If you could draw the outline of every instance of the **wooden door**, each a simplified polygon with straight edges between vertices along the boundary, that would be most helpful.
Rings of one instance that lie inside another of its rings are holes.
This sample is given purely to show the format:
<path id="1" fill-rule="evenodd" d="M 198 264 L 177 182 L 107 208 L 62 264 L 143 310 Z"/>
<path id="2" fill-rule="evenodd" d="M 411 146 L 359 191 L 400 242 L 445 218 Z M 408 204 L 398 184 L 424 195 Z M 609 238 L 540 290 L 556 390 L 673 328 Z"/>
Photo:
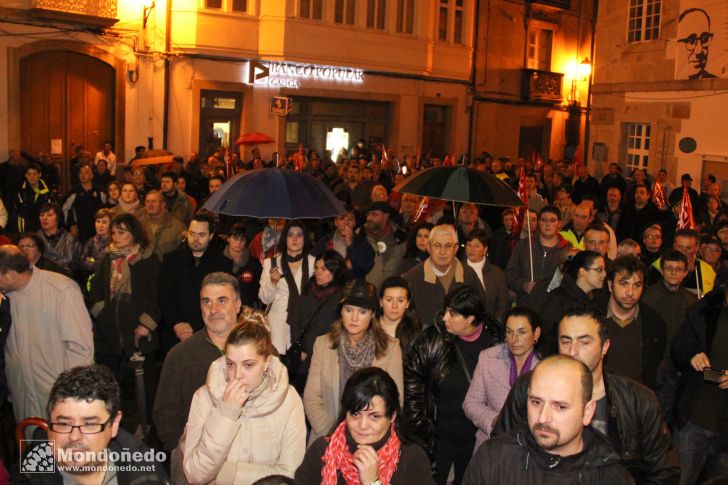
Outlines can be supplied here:
<path id="1" fill-rule="evenodd" d="M 60 170 L 63 190 L 67 191 L 71 185 L 69 160 L 74 156 L 76 145 L 82 145 L 94 155 L 105 140 L 114 141 L 115 71 L 112 66 L 90 56 L 68 51 L 47 51 L 24 57 L 20 62 L 21 148 L 34 156 L 40 153 L 50 154 L 52 140 L 60 140 L 60 153 L 51 154 L 51 158 Z"/>

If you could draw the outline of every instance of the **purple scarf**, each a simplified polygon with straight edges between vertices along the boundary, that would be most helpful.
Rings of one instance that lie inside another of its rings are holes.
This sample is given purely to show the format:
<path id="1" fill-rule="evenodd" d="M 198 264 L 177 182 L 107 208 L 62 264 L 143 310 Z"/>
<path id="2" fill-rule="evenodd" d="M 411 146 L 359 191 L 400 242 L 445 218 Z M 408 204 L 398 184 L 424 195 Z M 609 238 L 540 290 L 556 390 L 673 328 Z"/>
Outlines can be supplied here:
<path id="1" fill-rule="evenodd" d="M 531 364 L 535 355 L 535 351 L 533 348 L 530 354 L 524 363 L 519 374 L 517 371 L 517 364 L 514 356 L 509 349 L 508 354 L 511 364 L 510 369 L 510 373 L 509 382 L 511 387 L 513 386 L 518 377 L 530 371 Z"/>

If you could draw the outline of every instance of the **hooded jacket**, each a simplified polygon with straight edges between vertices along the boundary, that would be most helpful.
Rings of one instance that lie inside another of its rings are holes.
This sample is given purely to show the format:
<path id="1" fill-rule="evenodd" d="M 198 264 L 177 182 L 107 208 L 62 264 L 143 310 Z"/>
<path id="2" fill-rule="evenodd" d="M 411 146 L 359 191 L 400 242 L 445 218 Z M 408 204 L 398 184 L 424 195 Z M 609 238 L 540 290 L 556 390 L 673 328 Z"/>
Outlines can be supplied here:
<path id="1" fill-rule="evenodd" d="M 246 485 L 266 476 L 277 474 L 293 477 L 295 471 L 303 459 L 306 447 L 306 431 L 303 407 L 300 397 L 289 383 L 287 371 L 278 358 L 272 355 L 268 375 L 259 388 L 253 391 L 251 396 L 241 409 L 221 401 L 226 387 L 225 356 L 211 363 L 205 385 L 196 391 L 191 404 L 188 422 L 180 444 L 184 456 L 183 467 L 189 483 L 208 483 Z"/>
<path id="2" fill-rule="evenodd" d="M 587 427 L 583 433 L 584 446 L 582 451 L 574 456 L 562 457 L 546 452 L 535 443 L 529 431 L 525 428 L 502 435 L 487 442 L 481 446 L 471 460 L 463 481 L 464 485 L 474 484 L 481 485 L 507 483 L 557 485 L 578 484 L 635 484 L 634 480 L 627 470 L 621 465 L 619 457 L 613 449 L 609 446 L 605 437 Z"/>

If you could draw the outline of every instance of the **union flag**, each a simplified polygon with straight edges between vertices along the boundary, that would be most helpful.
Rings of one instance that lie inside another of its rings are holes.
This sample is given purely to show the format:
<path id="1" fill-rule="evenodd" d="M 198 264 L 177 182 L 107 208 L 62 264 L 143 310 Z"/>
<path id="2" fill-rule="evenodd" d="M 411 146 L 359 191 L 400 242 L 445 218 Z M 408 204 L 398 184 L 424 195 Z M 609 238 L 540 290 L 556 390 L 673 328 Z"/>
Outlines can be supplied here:
<path id="1" fill-rule="evenodd" d="M 683 194 L 681 210 L 677 224 L 677 229 L 695 229 L 696 225 L 694 219 L 692 206 L 691 201 L 689 195 L 689 189 L 685 183 L 683 186 Z"/>

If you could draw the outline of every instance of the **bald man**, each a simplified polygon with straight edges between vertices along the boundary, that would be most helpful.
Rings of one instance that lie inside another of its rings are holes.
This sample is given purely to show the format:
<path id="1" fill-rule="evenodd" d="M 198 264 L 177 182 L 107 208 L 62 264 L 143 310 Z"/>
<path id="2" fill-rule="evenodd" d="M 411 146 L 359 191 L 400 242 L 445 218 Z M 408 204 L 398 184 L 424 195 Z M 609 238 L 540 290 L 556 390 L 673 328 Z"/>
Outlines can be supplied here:
<path id="1" fill-rule="evenodd" d="M 558 480 L 570 483 L 634 483 L 632 476 L 620 463 L 619 455 L 610 447 L 605 437 L 589 427 L 596 408 L 596 401 L 592 399 L 593 378 L 589 368 L 577 359 L 564 355 L 554 355 L 541 362 L 533 372 L 528 391 L 528 425 L 499 436 L 484 443 L 472 459 L 465 476 L 463 484 L 514 483 L 554 483 Z"/>

